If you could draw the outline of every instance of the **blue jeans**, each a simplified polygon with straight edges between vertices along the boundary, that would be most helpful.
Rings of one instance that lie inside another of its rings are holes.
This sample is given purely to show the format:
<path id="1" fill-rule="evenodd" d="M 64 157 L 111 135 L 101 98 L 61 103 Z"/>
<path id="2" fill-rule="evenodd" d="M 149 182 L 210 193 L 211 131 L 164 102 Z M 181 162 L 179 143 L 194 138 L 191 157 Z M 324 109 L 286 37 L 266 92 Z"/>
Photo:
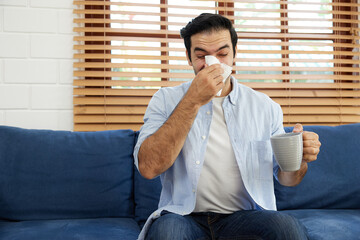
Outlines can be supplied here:
<path id="1" fill-rule="evenodd" d="M 204 213 L 194 213 L 190 215 L 182 216 L 177 214 L 166 212 L 153 222 L 145 239 L 156 240 L 163 240 L 167 239 L 176 240 L 212 240 L 216 239 L 227 240 L 248 239 L 255 240 L 300 240 L 307 239 L 306 229 L 301 224 L 298 220 L 291 216 L 277 211 L 259 210 L 245 210 L 239 211 L 232 214 Z"/>

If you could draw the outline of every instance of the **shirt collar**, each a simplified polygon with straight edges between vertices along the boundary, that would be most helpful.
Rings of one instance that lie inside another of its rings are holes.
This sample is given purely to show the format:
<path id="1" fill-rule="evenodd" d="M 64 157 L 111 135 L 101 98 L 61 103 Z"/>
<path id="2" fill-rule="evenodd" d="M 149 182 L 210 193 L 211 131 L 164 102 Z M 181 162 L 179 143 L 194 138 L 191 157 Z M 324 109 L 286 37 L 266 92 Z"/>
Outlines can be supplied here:
<path id="1" fill-rule="evenodd" d="M 231 104 L 236 105 L 238 97 L 239 97 L 239 93 L 238 84 L 237 80 L 232 76 L 231 75 L 232 88 L 231 92 L 229 94 L 229 99 Z"/>

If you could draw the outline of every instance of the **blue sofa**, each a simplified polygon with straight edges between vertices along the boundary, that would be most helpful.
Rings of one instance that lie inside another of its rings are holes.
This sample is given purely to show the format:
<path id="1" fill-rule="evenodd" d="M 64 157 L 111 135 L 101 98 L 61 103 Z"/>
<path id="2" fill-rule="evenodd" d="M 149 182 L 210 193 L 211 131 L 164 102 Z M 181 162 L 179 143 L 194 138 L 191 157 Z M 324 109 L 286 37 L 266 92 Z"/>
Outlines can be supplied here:
<path id="1" fill-rule="evenodd" d="M 140 176 L 133 164 L 132 152 L 137 136 L 136 132 L 129 130 L 121 130 L 97 132 L 77 132 L 42 130 L 31 130 L 4 126 L 0 126 L 0 239 L 6 240 L 47 239 L 102 239 L 136 239 L 148 216 L 156 209 L 161 187 L 159 179 L 147 180 Z M 318 133 L 322 142 L 321 151 L 316 162 L 309 165 L 308 173 L 300 185 L 290 188 L 275 184 L 278 208 L 298 218 L 308 230 L 310 239 L 344 240 L 349 239 L 360 239 L 360 123 L 336 127 L 316 126 L 308 126 L 304 128 Z M 290 127 L 285 131 L 291 131 Z"/>

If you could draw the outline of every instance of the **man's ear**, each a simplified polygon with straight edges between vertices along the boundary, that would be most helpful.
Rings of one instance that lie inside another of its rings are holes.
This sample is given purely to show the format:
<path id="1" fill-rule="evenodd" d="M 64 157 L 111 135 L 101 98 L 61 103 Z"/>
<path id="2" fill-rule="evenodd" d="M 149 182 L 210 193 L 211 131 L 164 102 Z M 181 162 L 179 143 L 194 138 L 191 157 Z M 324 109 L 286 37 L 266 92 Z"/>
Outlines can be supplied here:
<path id="1" fill-rule="evenodd" d="M 235 60 L 237 52 L 237 46 L 235 46 L 235 51 L 233 55 L 234 55 L 233 62 L 234 65 L 235 61 Z"/>
<path id="2" fill-rule="evenodd" d="M 186 55 L 189 66 L 192 66 L 192 63 L 187 50 L 186 51 Z"/>

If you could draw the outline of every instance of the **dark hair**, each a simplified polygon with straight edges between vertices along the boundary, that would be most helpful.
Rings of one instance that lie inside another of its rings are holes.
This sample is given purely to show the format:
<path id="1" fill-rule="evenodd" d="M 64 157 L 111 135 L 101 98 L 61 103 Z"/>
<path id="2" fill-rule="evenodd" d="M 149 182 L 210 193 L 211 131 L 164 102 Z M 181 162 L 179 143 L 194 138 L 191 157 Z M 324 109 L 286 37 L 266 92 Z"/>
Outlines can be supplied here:
<path id="1" fill-rule="evenodd" d="M 185 46 L 188 52 L 189 57 L 191 62 L 191 36 L 198 33 L 205 32 L 210 32 L 214 30 L 228 29 L 230 33 L 233 49 L 234 57 L 235 55 L 235 48 L 238 40 L 236 32 L 233 26 L 231 21 L 227 18 L 218 14 L 206 13 L 202 13 L 191 21 L 183 28 L 180 30 L 180 34 L 184 41 Z"/>

